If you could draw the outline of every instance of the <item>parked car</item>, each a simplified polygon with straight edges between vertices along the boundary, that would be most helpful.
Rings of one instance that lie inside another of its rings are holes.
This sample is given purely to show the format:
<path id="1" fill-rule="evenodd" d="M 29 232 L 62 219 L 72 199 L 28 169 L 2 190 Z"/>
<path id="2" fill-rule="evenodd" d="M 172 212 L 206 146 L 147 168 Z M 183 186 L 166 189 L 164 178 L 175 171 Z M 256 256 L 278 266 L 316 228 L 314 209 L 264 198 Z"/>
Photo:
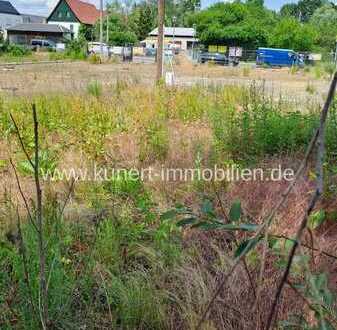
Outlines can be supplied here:
<path id="1" fill-rule="evenodd" d="M 225 65 L 229 65 L 229 58 L 224 54 L 218 53 L 204 52 L 199 55 L 199 62 L 202 63 L 212 62 L 216 64 Z"/>
<path id="2" fill-rule="evenodd" d="M 156 57 L 157 50 L 154 48 L 146 48 L 145 51 L 145 56 L 154 57 Z"/>
<path id="3" fill-rule="evenodd" d="M 33 50 L 41 49 L 56 50 L 56 44 L 54 41 L 42 39 L 32 39 L 30 45 Z"/>
<path id="4" fill-rule="evenodd" d="M 103 51 L 103 56 L 111 56 L 111 49 L 107 44 L 98 42 L 89 42 L 88 45 L 88 51 L 89 55 L 95 55 L 93 54 L 101 55 L 101 51 Z"/>

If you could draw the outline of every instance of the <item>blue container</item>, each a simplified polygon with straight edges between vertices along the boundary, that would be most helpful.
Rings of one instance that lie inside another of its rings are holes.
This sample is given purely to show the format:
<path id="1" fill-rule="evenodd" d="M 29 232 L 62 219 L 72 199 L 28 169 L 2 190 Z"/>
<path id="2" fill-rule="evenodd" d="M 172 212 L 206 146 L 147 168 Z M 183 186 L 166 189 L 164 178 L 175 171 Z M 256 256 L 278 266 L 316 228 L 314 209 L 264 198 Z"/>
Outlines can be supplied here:
<path id="1" fill-rule="evenodd" d="M 256 61 L 257 65 L 264 65 L 284 67 L 290 67 L 294 65 L 303 66 L 303 61 L 295 51 L 287 49 L 260 48 L 257 51 L 257 57 Z"/>

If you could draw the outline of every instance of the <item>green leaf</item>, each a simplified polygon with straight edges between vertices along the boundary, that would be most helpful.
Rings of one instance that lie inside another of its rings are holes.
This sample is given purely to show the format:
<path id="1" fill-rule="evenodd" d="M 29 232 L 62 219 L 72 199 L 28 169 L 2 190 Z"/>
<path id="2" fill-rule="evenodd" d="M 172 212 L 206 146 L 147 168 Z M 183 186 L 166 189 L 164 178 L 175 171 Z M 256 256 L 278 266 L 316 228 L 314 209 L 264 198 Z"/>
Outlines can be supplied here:
<path id="1" fill-rule="evenodd" d="M 162 214 L 161 213 L 160 219 L 163 220 L 171 220 L 176 218 L 174 217 L 176 217 L 178 213 L 176 209 L 171 209 L 173 210 L 170 210 Z"/>
<path id="2" fill-rule="evenodd" d="M 204 214 L 208 215 L 212 215 L 214 214 L 213 210 L 213 206 L 210 200 L 204 200 L 202 206 L 201 205 L 201 210 Z"/>
<path id="3" fill-rule="evenodd" d="M 34 170 L 32 166 L 28 160 L 24 160 L 18 163 L 18 168 L 19 172 L 23 175 L 32 175 L 34 174 Z"/>
<path id="4" fill-rule="evenodd" d="M 326 217 L 324 210 L 320 210 L 311 214 L 308 221 L 308 227 L 312 230 L 316 229 L 317 228 L 325 221 Z"/>
<path id="5" fill-rule="evenodd" d="M 259 225 L 254 224 L 250 224 L 248 223 L 246 224 L 241 224 L 237 225 L 231 224 L 223 224 L 221 228 L 225 230 L 241 231 L 245 231 L 254 232 L 257 230 L 258 226 Z"/>
<path id="6" fill-rule="evenodd" d="M 244 231 L 255 232 L 258 227 L 258 225 L 254 224 L 241 224 L 237 225 L 231 224 L 224 224 L 218 221 L 214 221 L 216 222 L 201 222 L 196 224 L 191 227 L 196 228 L 198 228 L 204 230 L 212 230 L 219 229 L 227 231 Z"/>
<path id="7" fill-rule="evenodd" d="M 7 166 L 7 161 L 5 160 L 1 160 L 0 158 L 0 172 L 3 168 L 4 170 Z"/>
<path id="8" fill-rule="evenodd" d="M 192 217 L 191 218 L 187 218 L 182 220 L 178 222 L 177 223 L 177 227 L 182 227 L 190 225 L 196 222 L 197 219 Z"/>
<path id="9" fill-rule="evenodd" d="M 241 202 L 238 200 L 232 204 L 229 214 L 229 218 L 231 221 L 232 222 L 237 222 L 241 217 L 242 211 L 241 206 Z"/>
<path id="10" fill-rule="evenodd" d="M 199 229 L 208 231 L 209 230 L 213 230 L 220 229 L 222 225 L 216 222 L 200 222 L 192 226 L 192 228 L 197 228 Z"/>
<path id="11" fill-rule="evenodd" d="M 246 250 L 246 248 L 248 249 L 246 254 L 250 251 L 255 248 L 258 243 L 261 239 L 262 237 L 260 236 L 255 238 L 247 240 L 246 240 L 240 243 L 234 254 L 235 259 L 236 258 L 240 257 L 242 253 Z"/>

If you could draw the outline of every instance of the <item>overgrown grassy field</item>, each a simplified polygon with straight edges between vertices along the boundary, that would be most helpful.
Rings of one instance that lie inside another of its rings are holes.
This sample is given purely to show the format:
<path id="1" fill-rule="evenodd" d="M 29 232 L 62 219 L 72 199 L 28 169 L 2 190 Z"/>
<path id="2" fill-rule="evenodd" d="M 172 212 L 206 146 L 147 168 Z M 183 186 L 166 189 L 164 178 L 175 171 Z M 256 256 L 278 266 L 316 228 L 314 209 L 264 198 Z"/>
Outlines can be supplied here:
<path id="1" fill-rule="evenodd" d="M 43 217 L 45 226 L 49 317 L 48 329 L 195 329 L 219 281 L 233 262 L 239 245 L 253 235 L 251 231 L 205 230 L 187 227 L 188 217 L 177 223 L 175 216 L 184 214 L 209 221 L 216 219 L 223 222 L 227 219 L 257 225 L 274 205 L 287 182 L 214 182 L 210 181 L 172 182 L 133 180 L 129 171 L 144 168 L 203 168 L 232 165 L 241 168 L 270 168 L 280 165 L 296 169 L 319 121 L 319 110 L 316 106 L 301 112 L 285 101 L 276 101 L 253 84 L 249 88 L 235 87 L 196 87 L 183 89 L 151 88 L 141 84 L 118 81 L 108 94 L 102 92 L 101 83 L 94 81 L 87 86 L 85 95 L 48 95 L 25 98 L 2 96 L 0 102 L 0 183 L 3 189 L 0 199 L 0 329 L 39 329 L 39 266 L 37 234 L 29 221 L 10 160 L 15 167 L 22 191 L 34 216 L 36 210 L 33 171 L 20 145 L 10 113 L 19 127 L 23 143 L 29 155 L 33 155 L 35 145 L 31 112 L 32 104 L 36 104 L 40 133 L 40 175 L 57 171 L 91 169 L 94 164 L 101 167 L 127 169 L 126 175 L 114 175 L 105 181 L 76 180 L 73 186 L 69 180 L 43 180 Z M 304 254 L 299 254 L 291 273 L 291 280 L 301 292 L 302 300 L 288 287 L 280 304 L 278 328 L 283 329 L 334 329 L 336 316 L 336 261 L 318 252 L 324 250 L 334 254 L 337 214 L 336 191 L 337 114 L 335 104 L 329 114 L 327 131 L 326 194 L 310 222 L 311 234 L 318 251 L 305 250 Z M 278 213 L 270 234 L 269 249 L 263 260 L 261 248 L 251 251 L 243 264 L 233 274 L 213 306 L 203 329 L 263 329 L 274 290 L 282 272 L 292 242 L 281 237 L 293 237 L 300 220 L 314 174 L 309 170 L 299 181 L 285 206 Z M 267 261 L 263 281 L 259 283 L 259 272 L 262 260 Z M 255 306 L 255 289 L 260 286 L 260 299 Z"/>

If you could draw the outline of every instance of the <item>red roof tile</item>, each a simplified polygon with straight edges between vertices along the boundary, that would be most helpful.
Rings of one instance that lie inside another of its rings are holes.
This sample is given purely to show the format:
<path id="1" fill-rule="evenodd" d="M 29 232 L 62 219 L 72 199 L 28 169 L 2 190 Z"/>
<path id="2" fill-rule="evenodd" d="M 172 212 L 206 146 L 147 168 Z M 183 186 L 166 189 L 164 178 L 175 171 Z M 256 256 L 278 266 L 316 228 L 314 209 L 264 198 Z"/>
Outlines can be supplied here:
<path id="1" fill-rule="evenodd" d="M 96 23 L 100 17 L 100 11 L 94 6 L 96 5 L 91 4 L 78 0 L 65 0 L 73 12 L 80 22 L 84 24 L 88 24 L 92 25 Z"/>

